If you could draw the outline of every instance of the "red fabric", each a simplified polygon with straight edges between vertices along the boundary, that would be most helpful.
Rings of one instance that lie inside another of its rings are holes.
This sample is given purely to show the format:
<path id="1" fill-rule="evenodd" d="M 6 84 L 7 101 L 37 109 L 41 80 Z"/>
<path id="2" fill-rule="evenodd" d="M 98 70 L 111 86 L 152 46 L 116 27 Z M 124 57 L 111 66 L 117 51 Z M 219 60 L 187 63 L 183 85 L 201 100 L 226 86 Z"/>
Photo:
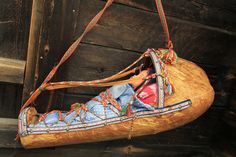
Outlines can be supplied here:
<path id="1" fill-rule="evenodd" d="M 141 101 L 145 103 L 153 106 L 157 106 L 157 84 L 155 83 L 153 84 L 152 84 L 145 86 L 142 90 L 137 96 Z"/>

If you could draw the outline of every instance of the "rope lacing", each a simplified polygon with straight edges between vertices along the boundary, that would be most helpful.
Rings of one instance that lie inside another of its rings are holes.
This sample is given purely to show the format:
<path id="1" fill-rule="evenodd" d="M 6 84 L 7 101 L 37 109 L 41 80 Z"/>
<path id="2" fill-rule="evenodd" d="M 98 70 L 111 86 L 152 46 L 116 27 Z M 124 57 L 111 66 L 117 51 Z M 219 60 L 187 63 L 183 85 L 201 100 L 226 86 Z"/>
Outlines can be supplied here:
<path id="1" fill-rule="evenodd" d="M 169 75 L 167 70 L 165 66 L 165 64 L 169 64 L 172 65 L 177 63 L 178 61 L 178 57 L 176 53 L 173 49 L 167 49 L 161 48 L 163 49 L 159 49 L 155 50 L 155 51 L 159 57 L 160 64 L 162 68 L 160 69 L 162 69 L 162 73 L 165 85 L 165 93 L 166 95 L 170 95 L 174 94 L 175 90 L 175 89 L 169 78 Z"/>

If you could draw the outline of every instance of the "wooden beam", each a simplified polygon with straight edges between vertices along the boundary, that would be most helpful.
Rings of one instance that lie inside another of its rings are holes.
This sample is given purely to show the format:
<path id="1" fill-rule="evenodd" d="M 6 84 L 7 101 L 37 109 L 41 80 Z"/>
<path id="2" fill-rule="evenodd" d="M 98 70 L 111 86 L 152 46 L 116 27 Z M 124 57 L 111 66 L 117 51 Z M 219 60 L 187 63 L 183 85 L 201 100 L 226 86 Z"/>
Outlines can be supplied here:
<path id="1" fill-rule="evenodd" d="M 16 131 L 17 129 L 17 119 L 9 118 L 0 118 L 0 131 Z"/>
<path id="2" fill-rule="evenodd" d="M 25 61 L 13 59 L 5 58 L 0 57 L 0 81 L 2 82 L 6 82 L 19 84 L 23 84 L 23 80 L 25 65 Z"/>
<path id="3" fill-rule="evenodd" d="M 83 43 L 103 46 L 117 49 L 143 52 L 148 48 L 157 48 L 165 46 L 164 42 L 165 40 L 164 34 L 160 22 L 159 18 L 157 13 L 145 11 L 142 9 L 137 9 L 133 7 L 129 7 L 115 3 L 115 4 L 110 7 L 96 26 L 86 37 L 83 41 Z M 235 55 L 233 48 L 236 38 L 235 33 L 233 32 L 199 23 L 168 16 L 167 19 L 172 40 L 174 44 L 174 48 L 180 57 L 196 62 L 204 64 L 212 64 L 232 66 L 236 66 L 234 61 Z M 75 34 L 80 34 L 90 20 L 104 4 L 103 2 L 94 0 L 89 1 L 81 0 L 81 4 L 80 13 L 77 20 L 78 22 Z M 224 46 L 227 45 L 227 48 Z"/>
<path id="4" fill-rule="evenodd" d="M 236 28 L 235 26 L 236 22 L 235 15 L 235 8 L 232 7 L 236 4 L 234 0 L 228 0 L 226 4 L 223 0 L 219 0 L 215 3 L 213 4 L 211 0 L 193 0 L 195 1 L 189 0 L 184 0 L 174 1 L 166 0 L 168 1 L 163 1 L 163 5 L 165 10 L 166 15 L 169 17 L 175 17 L 179 19 L 190 21 L 207 26 L 211 26 L 210 29 L 215 27 L 216 28 L 217 28 L 223 32 L 230 34 L 234 34 L 235 35 Z M 156 6 L 154 0 L 128 0 L 130 1 L 124 0 L 117 0 L 114 2 L 118 3 L 143 10 L 153 12 L 157 12 Z M 228 17 L 226 18 L 223 17 Z"/>
<path id="5" fill-rule="evenodd" d="M 23 94 L 22 99 L 23 97 L 23 101 L 30 93 L 35 87 L 35 83 L 38 77 L 37 70 L 37 66 L 38 64 L 41 39 L 42 31 L 43 20 L 44 12 L 44 6 L 45 2 L 40 0 L 34 0 L 32 6 L 31 20 L 30 27 L 29 39 L 28 44 L 27 57 L 26 66 L 24 83 Z"/>

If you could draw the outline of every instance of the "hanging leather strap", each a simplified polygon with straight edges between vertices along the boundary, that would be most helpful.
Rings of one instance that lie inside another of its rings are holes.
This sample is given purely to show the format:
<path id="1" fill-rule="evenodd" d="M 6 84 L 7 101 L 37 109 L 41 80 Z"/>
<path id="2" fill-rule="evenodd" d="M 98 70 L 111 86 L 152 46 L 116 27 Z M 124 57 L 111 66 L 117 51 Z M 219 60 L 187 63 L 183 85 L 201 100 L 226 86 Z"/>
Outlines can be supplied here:
<path id="1" fill-rule="evenodd" d="M 58 64 L 52 69 L 43 82 L 40 87 L 33 92 L 29 98 L 22 107 L 21 111 L 32 103 L 38 96 L 43 90 L 52 90 L 56 89 L 73 87 L 84 86 L 109 86 L 118 84 L 131 83 L 131 82 L 136 80 L 138 78 L 134 79 L 129 79 L 121 81 L 109 82 L 110 81 L 126 76 L 131 73 L 134 73 L 134 70 L 126 71 L 128 70 L 145 56 L 143 55 L 137 60 L 129 66 L 123 70 L 116 74 L 110 77 L 101 80 L 87 81 L 75 81 L 52 83 L 48 83 L 53 77 L 57 71 L 60 66 L 73 54 L 83 38 L 88 32 L 92 30 L 104 13 L 107 8 L 113 3 L 113 0 L 107 0 L 107 1 L 103 9 L 97 13 L 97 14 L 89 23 L 82 34 L 81 35 L 69 48 L 65 53 Z M 163 9 L 161 0 L 155 0 L 159 16 L 160 16 L 161 23 L 164 31 L 167 37 L 167 48 L 172 49 L 173 46 L 171 41 L 170 38 L 168 27 Z"/>
<path id="2" fill-rule="evenodd" d="M 98 13 L 89 23 L 82 34 L 81 35 L 69 48 L 64 54 L 59 63 L 52 69 L 43 82 L 39 88 L 34 91 L 36 92 L 32 93 L 32 94 L 22 107 L 21 110 L 30 105 L 38 96 L 41 92 L 42 90 L 46 85 L 53 77 L 57 71 L 60 66 L 72 55 L 80 43 L 83 38 L 88 32 L 92 30 L 104 13 L 107 8 L 113 3 L 113 0 L 107 0 L 107 1 L 103 9 L 100 11 Z"/>
<path id="3" fill-rule="evenodd" d="M 174 48 L 173 47 L 173 46 L 170 36 L 168 26 L 166 19 L 166 18 L 163 7 L 162 2 L 162 0 L 155 0 L 157 9 L 160 19 L 162 27 L 166 35 L 166 40 L 167 42 L 166 47 L 170 49 Z"/>
<path id="4" fill-rule="evenodd" d="M 50 81 L 55 74 L 58 69 L 60 66 L 61 65 L 72 55 L 78 46 L 85 35 L 94 28 L 94 27 L 100 19 L 104 13 L 107 8 L 112 4 L 113 0 L 107 0 L 107 2 L 104 8 L 93 18 L 87 26 L 82 34 L 69 48 L 64 54 L 60 61 L 50 72 L 43 82 L 43 84 L 42 85 Z"/>

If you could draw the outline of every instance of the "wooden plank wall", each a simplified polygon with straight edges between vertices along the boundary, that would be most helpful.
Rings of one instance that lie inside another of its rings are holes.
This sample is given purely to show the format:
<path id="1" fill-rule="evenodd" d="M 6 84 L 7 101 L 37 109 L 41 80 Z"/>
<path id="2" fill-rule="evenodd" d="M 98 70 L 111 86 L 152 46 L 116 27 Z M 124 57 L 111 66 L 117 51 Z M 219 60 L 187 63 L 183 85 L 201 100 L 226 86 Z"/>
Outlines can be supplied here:
<path id="1" fill-rule="evenodd" d="M 175 48 L 179 56 L 195 62 L 201 66 L 207 73 L 216 92 L 216 98 L 214 104 L 207 113 L 194 122 L 178 129 L 157 135 L 147 136 L 135 139 L 131 141 L 124 140 L 99 143 L 99 147 L 92 145 L 79 145 L 79 150 L 85 150 L 86 154 L 88 149 L 98 153 L 98 148 L 104 150 L 100 155 L 103 156 L 114 155 L 113 150 L 117 156 L 133 152 L 133 156 L 144 156 L 144 154 L 152 156 L 161 152 L 156 152 L 156 148 L 162 149 L 160 146 L 168 147 L 169 152 L 174 149 L 178 150 L 176 154 L 171 156 L 180 155 L 182 150 L 188 148 L 196 148 L 195 152 L 200 152 L 207 156 L 208 147 L 231 138 L 231 136 L 221 136 L 229 133 L 231 128 L 227 123 L 229 118 L 224 116 L 226 112 L 230 112 L 235 110 L 235 100 L 233 94 L 236 90 L 231 88 L 235 85 L 235 64 L 236 55 L 234 45 L 236 41 L 236 10 L 235 8 L 236 4 L 234 0 L 228 0 L 227 3 L 223 0 L 219 0 L 213 3 L 212 0 L 179 0 L 178 2 L 169 0 L 164 0 L 163 4 L 165 8 L 170 29 Z M 118 71 L 129 64 L 148 48 L 153 47 L 160 47 L 164 46 L 164 35 L 158 17 L 153 0 L 115 0 L 115 3 L 106 12 L 100 22 L 96 26 L 93 31 L 88 34 L 76 52 L 64 66 L 59 71 L 54 80 L 89 80 L 106 77 Z M 42 18 L 40 39 L 38 43 L 39 53 L 36 63 L 37 65 L 32 83 L 40 84 L 45 76 L 58 60 L 63 53 L 82 31 L 92 17 L 102 8 L 105 2 L 102 0 L 84 0 L 62 1 L 49 0 L 47 1 L 42 1 Z M 69 104 L 79 101 L 87 101 L 104 89 L 86 88 L 61 90 L 43 94 L 36 103 L 39 110 L 44 112 L 48 103 L 57 104 L 50 109 L 57 108 L 64 109 L 69 108 Z M 64 152 L 69 151 L 71 147 L 64 147 L 55 150 L 55 154 L 61 151 L 65 148 Z M 24 100 L 29 93 L 33 89 L 26 89 Z M 115 151 L 121 148 L 128 151 Z M 20 155 L 25 153 L 19 151 Z M 48 102 L 49 94 L 51 99 Z M 221 147 L 217 144 L 217 148 Z M 47 150 L 43 151 L 47 154 Z"/>
<path id="2" fill-rule="evenodd" d="M 25 63 L 26 57 L 29 27 L 30 18 L 31 10 L 31 1 L 21 0 L 1 0 L 0 3 L 0 74 L 0 117 L 16 118 L 21 104 L 22 87 L 23 81 Z"/>
<path id="3" fill-rule="evenodd" d="M 0 84 L 0 117 L 11 118 L 17 118 L 18 112 L 19 114 L 19 110 L 21 103 L 22 89 L 22 85 L 17 84 L 1 83 Z"/>
<path id="4" fill-rule="evenodd" d="M 0 10 L 0 56 L 3 57 L 7 58 L 25 60 L 26 58 L 26 54 L 28 38 L 29 24 L 30 18 L 31 6 L 30 8 L 31 3 L 30 1 L 18 0 L 3 0 L 1 1 Z"/>
<path id="5" fill-rule="evenodd" d="M 152 142 L 165 145 L 208 145 L 214 138 L 218 136 L 218 131 L 213 130 L 220 130 L 223 123 L 222 116 L 227 108 L 232 85 L 235 80 L 235 50 L 234 45 L 236 38 L 234 29 L 236 12 L 233 6 L 235 1 L 230 1 L 226 6 L 223 0 L 213 4 L 209 1 L 181 1 L 176 2 L 172 1 L 164 1 L 164 6 L 166 10 L 171 35 L 177 52 L 179 56 L 195 62 L 205 69 L 216 91 L 216 98 L 213 107 L 202 117 L 196 121 L 179 129 L 158 135 L 150 138 Z M 87 35 L 80 46 L 69 60 L 60 70 L 54 80 L 89 80 L 106 77 L 120 70 L 129 64 L 134 60 L 149 47 L 159 47 L 164 46 L 164 36 L 153 1 L 134 0 L 128 1 L 120 0 L 116 0 L 114 5 L 109 8 L 99 23 L 95 27 L 93 31 Z M 45 3 L 45 10 L 49 10 L 44 13 L 43 33 L 42 50 L 40 56 L 38 73 L 35 75 L 40 76 L 37 81 L 38 85 L 42 81 L 44 77 L 55 64 L 63 53 L 82 31 L 89 21 L 103 6 L 105 2 L 101 0 L 76 0 L 72 2 L 51 0 Z M 86 101 L 97 94 L 104 89 L 90 88 L 76 88 L 74 89 L 67 89 L 44 94 L 39 98 L 38 105 L 39 111 L 45 111 L 47 104 L 56 104 L 50 109 L 68 109 L 71 103 L 81 101 Z"/>
<path id="6" fill-rule="evenodd" d="M 84 80 L 104 77 L 115 73 L 130 63 L 149 47 L 159 47 L 163 46 L 164 36 L 154 4 L 151 0 L 143 2 L 142 0 L 128 1 L 117 0 L 115 4 L 109 9 L 99 23 L 92 32 L 88 34 L 78 50 L 62 68 L 58 75 L 59 80 Z M 232 18 L 235 14 L 235 10 L 231 7 L 225 8 L 225 12 L 218 8 L 221 3 L 212 5 L 210 3 L 198 1 L 182 1 L 177 4 L 171 1 L 165 1 L 164 4 L 166 10 L 172 38 L 179 56 L 193 61 L 204 67 L 209 74 L 212 73 L 211 77 L 217 80 L 218 74 L 227 73 L 227 67 L 235 67 L 234 59 L 236 58 L 234 51 L 235 33 L 231 27 L 235 22 L 233 17 L 231 20 L 218 15 L 222 12 Z M 48 21 L 42 26 L 45 30 L 43 48 L 48 48 L 42 50 L 39 71 L 39 77 L 38 82 L 42 82 L 42 80 L 51 68 L 58 60 L 61 55 L 76 38 L 94 15 L 102 8 L 104 2 L 98 0 L 82 1 L 73 1 L 73 3 L 63 2 L 48 2 L 46 10 L 51 10 L 46 13 L 45 21 Z M 79 94 L 83 96 L 95 96 L 100 90 L 92 88 L 82 88 L 80 89 L 68 89 L 65 94 Z M 212 16 L 216 11 L 219 14 Z M 205 7 L 205 12 L 201 9 Z"/>

